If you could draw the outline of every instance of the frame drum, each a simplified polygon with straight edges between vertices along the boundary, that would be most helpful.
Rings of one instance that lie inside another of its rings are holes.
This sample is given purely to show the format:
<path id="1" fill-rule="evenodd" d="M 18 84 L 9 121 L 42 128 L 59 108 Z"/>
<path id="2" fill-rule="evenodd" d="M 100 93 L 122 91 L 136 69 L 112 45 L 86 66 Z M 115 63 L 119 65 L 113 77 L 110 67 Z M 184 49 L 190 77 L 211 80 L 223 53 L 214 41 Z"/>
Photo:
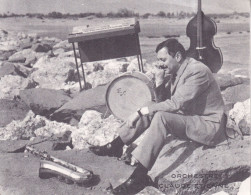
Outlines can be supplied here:
<path id="1" fill-rule="evenodd" d="M 155 86 L 153 82 L 144 74 L 140 72 L 129 72 L 131 73 L 126 73 L 114 79 L 109 85 L 106 92 L 106 105 L 113 115 L 122 120 L 126 120 L 133 112 L 137 111 L 137 109 L 142 107 L 146 105 L 146 103 L 151 101 L 155 101 L 156 97 L 155 90 Z"/>

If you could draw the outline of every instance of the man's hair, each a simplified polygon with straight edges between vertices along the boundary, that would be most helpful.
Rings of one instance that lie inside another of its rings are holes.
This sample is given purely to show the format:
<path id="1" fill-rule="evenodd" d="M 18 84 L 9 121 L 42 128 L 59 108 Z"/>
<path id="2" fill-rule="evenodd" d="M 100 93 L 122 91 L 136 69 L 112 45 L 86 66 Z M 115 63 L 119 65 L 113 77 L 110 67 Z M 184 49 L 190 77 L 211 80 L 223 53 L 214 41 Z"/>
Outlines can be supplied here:
<path id="1" fill-rule="evenodd" d="M 180 52 L 182 56 L 182 58 L 185 58 L 186 56 L 186 52 L 182 44 L 178 42 L 178 40 L 172 38 L 170 39 L 166 39 L 168 40 L 164 41 L 157 45 L 156 49 L 156 53 L 163 48 L 167 48 L 168 50 L 168 54 L 172 56 L 173 58 L 177 52 Z"/>

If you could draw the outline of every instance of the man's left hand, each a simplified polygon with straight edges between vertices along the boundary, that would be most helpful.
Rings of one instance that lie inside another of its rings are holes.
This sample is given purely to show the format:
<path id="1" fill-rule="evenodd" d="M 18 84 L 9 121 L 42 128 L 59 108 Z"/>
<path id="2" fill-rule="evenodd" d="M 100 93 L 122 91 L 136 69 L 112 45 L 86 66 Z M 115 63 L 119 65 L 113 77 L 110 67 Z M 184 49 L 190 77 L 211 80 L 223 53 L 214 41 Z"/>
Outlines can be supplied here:
<path id="1" fill-rule="evenodd" d="M 136 112 L 135 112 L 129 116 L 126 122 L 126 125 L 130 128 L 134 128 L 136 126 L 136 122 L 138 121 L 140 117 L 138 113 Z"/>

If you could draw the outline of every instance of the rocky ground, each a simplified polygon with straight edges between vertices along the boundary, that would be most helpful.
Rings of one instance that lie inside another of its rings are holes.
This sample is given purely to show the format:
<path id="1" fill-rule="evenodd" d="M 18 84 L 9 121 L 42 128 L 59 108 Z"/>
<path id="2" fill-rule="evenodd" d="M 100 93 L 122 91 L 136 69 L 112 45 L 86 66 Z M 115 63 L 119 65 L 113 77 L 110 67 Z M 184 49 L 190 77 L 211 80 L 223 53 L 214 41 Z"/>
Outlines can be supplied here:
<path id="1" fill-rule="evenodd" d="M 40 37 L 35 34 L 14 33 L 0 30 L 0 155 L 1 162 L 0 167 L 0 194 L 106 194 L 105 189 L 111 185 L 116 186 L 129 176 L 133 168 L 114 158 L 97 157 L 87 151 L 89 145 L 102 145 L 113 139 L 116 135 L 116 128 L 120 126 L 121 122 L 108 112 L 106 107 L 105 94 L 108 84 L 112 79 L 128 71 L 137 70 L 137 59 L 133 57 L 83 64 L 87 74 L 88 86 L 84 86 L 92 89 L 79 92 L 79 86 L 72 47 L 67 41 L 48 37 Z M 248 157 L 250 153 L 250 81 L 248 71 L 248 62 L 238 63 L 238 56 L 230 52 L 231 48 L 224 51 L 225 63 L 230 63 L 230 68 L 224 68 L 215 76 L 220 86 L 225 103 L 228 116 L 228 134 L 231 138 L 215 148 L 206 148 L 191 142 L 186 142 L 168 137 L 168 143 L 161 153 L 157 162 L 149 174 L 156 183 L 156 188 L 147 188 L 140 194 L 161 194 L 161 192 L 168 194 L 212 194 L 220 191 L 224 191 L 229 194 L 237 194 L 242 181 L 250 177 L 250 162 Z M 52 147 L 54 142 L 49 141 L 36 145 L 37 149 L 44 150 L 66 161 L 92 170 L 97 176 L 95 183 L 87 187 L 65 184 L 53 178 L 43 180 L 38 178 L 39 159 L 23 153 L 6 153 L 27 144 L 45 138 L 52 137 L 57 139 L 67 131 L 71 131 L 73 150 L 68 145 L 64 151 L 54 151 Z M 144 61 L 145 71 L 153 73 L 152 61 L 148 59 Z M 246 42 L 240 38 L 244 35 L 236 34 L 231 36 L 235 41 L 232 45 L 236 46 L 238 41 Z M 143 52 L 147 53 L 150 39 L 143 39 Z M 226 36 L 221 36 L 222 42 L 228 42 Z M 140 142 L 140 138 L 136 143 Z"/>

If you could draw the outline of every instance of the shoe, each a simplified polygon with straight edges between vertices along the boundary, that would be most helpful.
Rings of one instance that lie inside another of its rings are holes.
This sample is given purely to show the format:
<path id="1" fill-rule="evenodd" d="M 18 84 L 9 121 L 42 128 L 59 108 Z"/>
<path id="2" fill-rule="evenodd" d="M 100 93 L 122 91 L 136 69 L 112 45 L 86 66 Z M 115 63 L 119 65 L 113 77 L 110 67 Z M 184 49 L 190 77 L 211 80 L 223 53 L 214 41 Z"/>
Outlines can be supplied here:
<path id="1" fill-rule="evenodd" d="M 142 190 L 147 186 L 151 186 L 153 185 L 153 181 L 151 179 L 148 175 L 143 175 L 140 177 L 132 177 L 132 176 L 123 183 L 114 189 L 112 190 L 112 194 L 117 195 L 125 195 L 136 194 Z"/>
<path id="2" fill-rule="evenodd" d="M 115 157 L 120 158 L 122 156 L 123 152 L 123 147 L 116 148 L 112 147 L 111 143 L 108 143 L 108 144 L 101 146 L 93 146 L 89 147 L 89 150 L 95 154 L 99 156 L 104 156 Z"/>

